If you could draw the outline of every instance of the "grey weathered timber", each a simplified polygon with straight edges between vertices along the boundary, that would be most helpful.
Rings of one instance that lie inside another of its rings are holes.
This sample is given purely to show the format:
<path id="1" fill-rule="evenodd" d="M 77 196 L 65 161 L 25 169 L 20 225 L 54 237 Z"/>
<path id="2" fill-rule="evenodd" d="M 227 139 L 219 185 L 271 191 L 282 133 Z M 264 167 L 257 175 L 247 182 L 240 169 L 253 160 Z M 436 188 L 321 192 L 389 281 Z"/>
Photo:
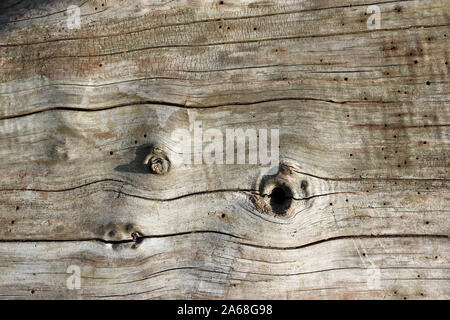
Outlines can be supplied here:
<path id="1" fill-rule="evenodd" d="M 450 73 L 450 0 L 405 1 L 335 0 L 223 0 L 164 1 L 160 0 L 9 0 L 0 2 L 0 299 L 450 299 Z M 279 129 L 279 167 L 276 175 L 267 175 L 260 164 L 187 164 L 174 161 L 181 156 L 195 156 L 200 150 L 181 151 L 172 134 L 179 129 L 189 129 L 199 120 L 203 130 Z M 367 7 L 377 5 L 381 11 L 381 28 L 369 29 Z M 274 185 L 288 192 L 285 212 L 271 200 Z M 69 28 L 67 7 L 79 6 L 81 28 Z M 69 288 L 70 266 L 80 267 L 80 289 Z M 168 162 L 154 168 L 149 155 L 162 154 Z"/>

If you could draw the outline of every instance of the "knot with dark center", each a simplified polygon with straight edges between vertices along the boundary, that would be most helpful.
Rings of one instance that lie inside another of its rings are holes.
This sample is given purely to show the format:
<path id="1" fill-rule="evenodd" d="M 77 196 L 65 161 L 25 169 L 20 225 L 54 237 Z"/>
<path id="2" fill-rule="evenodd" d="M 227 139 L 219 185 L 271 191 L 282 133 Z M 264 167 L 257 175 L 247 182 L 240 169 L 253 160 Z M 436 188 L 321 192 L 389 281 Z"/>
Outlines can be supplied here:
<path id="1" fill-rule="evenodd" d="M 147 155 L 143 162 L 143 165 L 146 166 L 151 173 L 160 175 L 168 172 L 170 168 L 170 162 L 168 158 L 164 152 L 158 147 L 154 147 L 151 153 Z"/>

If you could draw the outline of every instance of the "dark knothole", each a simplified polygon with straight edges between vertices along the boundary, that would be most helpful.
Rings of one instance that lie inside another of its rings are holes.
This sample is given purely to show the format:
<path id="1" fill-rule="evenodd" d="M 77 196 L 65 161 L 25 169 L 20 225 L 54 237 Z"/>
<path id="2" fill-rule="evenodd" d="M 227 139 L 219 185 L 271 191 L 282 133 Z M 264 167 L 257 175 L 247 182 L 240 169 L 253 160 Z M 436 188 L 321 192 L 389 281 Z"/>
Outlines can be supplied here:
<path id="1" fill-rule="evenodd" d="M 293 196 L 292 192 L 288 187 L 283 185 L 284 186 L 277 186 L 273 188 L 269 196 L 270 198 L 270 205 L 275 215 L 285 215 L 290 208 L 293 200 Z"/>

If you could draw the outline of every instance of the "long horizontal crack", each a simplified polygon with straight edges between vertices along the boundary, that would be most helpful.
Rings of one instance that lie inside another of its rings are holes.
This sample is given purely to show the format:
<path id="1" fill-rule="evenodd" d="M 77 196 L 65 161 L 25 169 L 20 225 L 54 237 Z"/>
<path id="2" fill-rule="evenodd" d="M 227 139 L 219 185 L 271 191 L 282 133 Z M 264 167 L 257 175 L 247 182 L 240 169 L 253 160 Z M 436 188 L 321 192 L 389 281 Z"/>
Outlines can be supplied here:
<path id="1" fill-rule="evenodd" d="M 131 239 L 113 240 L 108 240 L 101 238 L 84 238 L 76 239 L 72 238 L 64 239 L 0 239 L 0 243 L 28 242 L 30 243 L 39 242 L 86 242 L 93 241 L 110 244 L 139 243 L 146 239 L 163 238 L 179 236 L 195 234 L 217 234 L 237 239 L 246 239 L 239 236 L 224 232 L 212 230 L 199 230 L 197 231 L 189 231 L 170 234 L 154 235 L 143 235 L 136 233 Z"/>
<path id="2" fill-rule="evenodd" d="M 261 104 L 273 102 L 286 101 L 313 101 L 337 104 L 344 105 L 342 104 L 359 103 L 363 102 L 359 100 L 351 101 L 337 101 L 329 99 L 323 99 L 308 97 L 287 97 L 285 98 L 278 98 L 247 102 L 234 102 L 222 104 L 215 104 L 206 106 L 204 105 L 189 105 L 171 102 L 147 100 L 145 101 L 138 101 L 97 108 L 69 107 L 50 107 L 24 113 L 0 117 L 0 120 L 3 120 L 23 117 L 50 111 L 65 111 L 88 112 L 95 112 L 113 109 L 117 108 L 121 108 L 139 105 L 157 105 L 181 108 L 190 109 L 207 109 L 236 106 L 245 106 Z M 373 103 L 380 103 L 385 104 L 398 102 L 396 101 L 373 101 Z"/>
<path id="3" fill-rule="evenodd" d="M 350 182 L 355 181 L 355 182 L 362 181 L 414 181 L 450 181 L 450 178 L 397 178 L 385 177 L 387 178 L 379 177 L 352 177 L 342 178 L 336 177 L 338 178 L 327 177 L 315 175 L 309 173 L 303 172 L 289 165 L 289 169 L 299 174 L 308 176 L 314 178 L 327 181 L 346 181 Z"/>
<path id="4" fill-rule="evenodd" d="M 118 194 L 150 201 L 157 201 L 164 202 L 177 200 L 188 197 L 199 195 L 219 193 L 224 193 L 231 192 L 229 193 L 243 192 L 258 193 L 258 191 L 253 189 L 243 189 L 232 188 L 228 189 L 221 189 L 207 190 L 188 193 L 180 195 L 175 197 L 162 199 L 160 198 L 153 198 L 127 193 L 121 190 L 109 189 L 102 189 L 99 191 L 111 192 L 119 193 Z M 0 189 L 0 192 L 34 192 L 57 193 L 71 191 L 99 183 L 106 182 L 115 182 L 132 185 L 130 183 L 118 180 L 112 179 L 104 179 L 100 180 L 73 187 L 65 189 L 46 189 L 24 188 L 18 188 Z"/>
<path id="5" fill-rule="evenodd" d="M 450 239 L 450 235 L 444 235 L 422 234 L 384 234 L 380 235 L 353 235 L 337 236 L 319 240 L 297 246 L 287 247 L 266 246 L 249 243 L 238 242 L 230 241 L 237 244 L 244 245 L 252 247 L 264 249 L 281 250 L 295 250 L 317 245 L 331 241 L 343 240 L 348 239 L 359 239 L 394 238 L 425 238 L 446 239 Z"/>
<path id="6" fill-rule="evenodd" d="M 0 243 L 21 243 L 25 242 L 30 243 L 39 243 L 44 242 L 48 243 L 57 242 L 90 242 L 94 241 L 106 244 L 114 244 L 139 243 L 147 239 L 165 238 L 197 234 L 216 234 L 240 240 L 250 240 L 245 238 L 225 232 L 210 230 L 200 230 L 198 231 L 189 231 L 169 234 L 153 235 L 138 235 L 132 239 L 116 240 L 108 240 L 100 238 L 72 239 L 0 239 Z M 295 246 L 287 247 L 266 246 L 247 242 L 236 242 L 232 240 L 224 240 L 240 245 L 248 246 L 256 248 L 275 250 L 296 250 L 329 242 L 348 239 L 378 239 L 401 238 L 423 238 L 446 239 L 450 239 L 450 235 L 428 234 L 382 234 L 378 235 L 347 235 L 331 237 Z"/>

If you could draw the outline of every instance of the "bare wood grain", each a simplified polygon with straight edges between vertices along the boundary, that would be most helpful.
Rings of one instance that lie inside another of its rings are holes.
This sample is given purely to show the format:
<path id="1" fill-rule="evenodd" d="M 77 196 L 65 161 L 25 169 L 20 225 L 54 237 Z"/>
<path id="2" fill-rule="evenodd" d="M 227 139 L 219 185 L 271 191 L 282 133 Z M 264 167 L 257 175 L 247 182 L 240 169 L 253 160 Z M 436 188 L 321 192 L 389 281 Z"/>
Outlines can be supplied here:
<path id="1" fill-rule="evenodd" d="M 159 298 L 396 299 L 449 298 L 449 152 L 450 94 L 448 61 L 450 57 L 450 8 L 448 0 L 375 2 L 367 0 L 267 1 L 178 1 L 25 1 L 0 3 L 0 297 L 6 299 L 29 298 L 142 299 Z M 151 175 L 141 162 L 154 146 L 160 147 L 171 161 L 182 154 L 172 136 L 175 129 L 188 129 L 196 119 L 206 129 L 275 128 L 280 130 L 280 170 L 274 177 L 266 177 L 260 165 L 173 164 L 166 175 Z M 265 184 L 269 178 L 286 184 L 292 192 L 290 214 L 284 216 L 265 210 Z M 67 30 L 65 11 L 72 3 L 81 7 L 82 28 Z M 375 3 L 382 10 L 382 28 L 368 31 L 366 8 Z M 83 283 L 80 290 L 67 290 L 68 265 L 81 266 Z"/>

